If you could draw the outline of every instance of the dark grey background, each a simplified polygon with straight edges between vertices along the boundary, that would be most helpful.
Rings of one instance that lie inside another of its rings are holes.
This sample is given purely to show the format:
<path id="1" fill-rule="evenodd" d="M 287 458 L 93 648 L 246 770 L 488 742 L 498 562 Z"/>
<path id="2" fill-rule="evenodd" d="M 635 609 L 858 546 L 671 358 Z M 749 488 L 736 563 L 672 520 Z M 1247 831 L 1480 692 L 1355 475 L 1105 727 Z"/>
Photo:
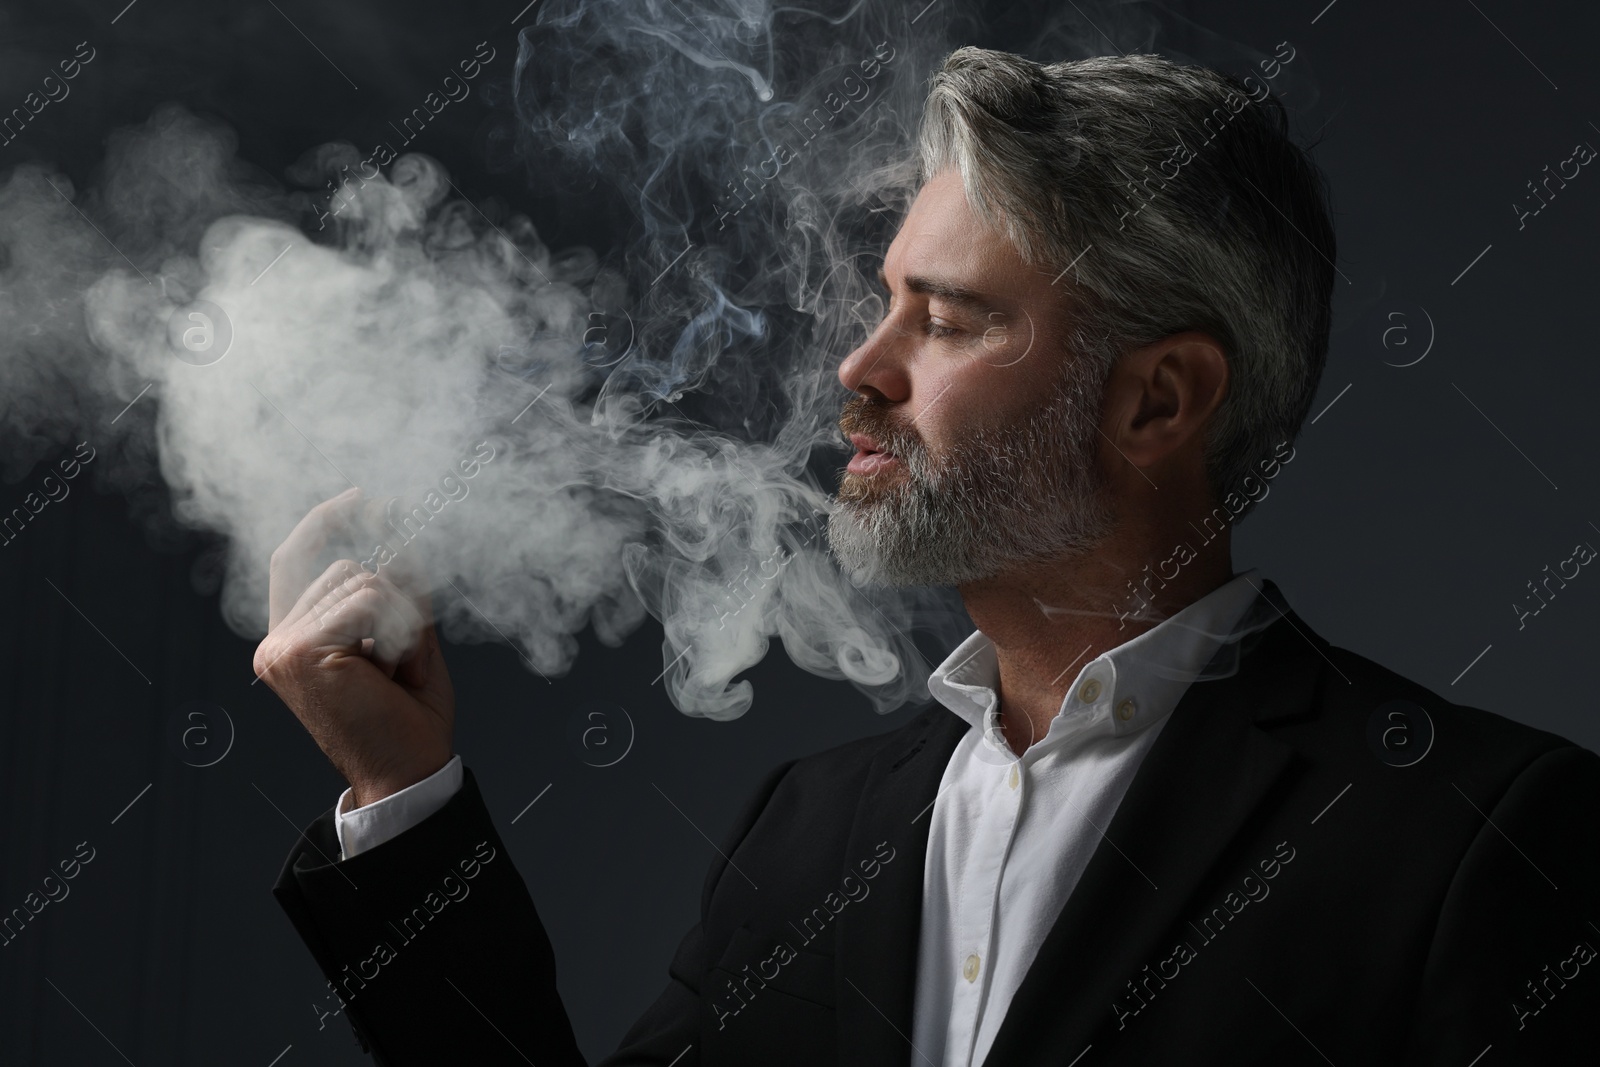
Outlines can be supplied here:
<path id="1" fill-rule="evenodd" d="M 1581 140 L 1600 146 L 1593 8 L 1502 0 L 1248 2 L 1169 4 L 1156 40 L 1116 40 L 1127 5 L 1081 5 L 1119 49 L 1148 48 L 1218 64 L 1287 39 L 1297 50 L 1284 98 L 1332 182 L 1341 252 L 1333 352 L 1311 424 L 1266 504 L 1236 533 L 1236 566 L 1260 566 L 1314 628 L 1446 695 L 1600 747 L 1590 679 L 1600 578 L 1584 572 L 1520 632 L 1510 603 L 1581 540 L 1600 545 L 1595 460 L 1594 240 L 1600 232 L 1600 175 L 1584 171 L 1520 232 L 1510 204 Z M 203 539 L 150 534 L 123 496 L 92 491 L 90 474 L 0 554 L 0 912 L 14 907 L 81 840 L 98 852 L 70 890 L 0 952 L 0 1060 L 6 1063 L 269 1064 L 360 1063 L 342 1019 L 319 1031 L 312 1006 L 325 987 L 268 891 L 296 829 L 330 804 L 342 786 L 290 714 L 250 673 L 251 644 L 232 635 L 191 580 Z M 554 939 L 569 1009 L 587 1052 L 602 1055 L 662 985 L 670 952 L 692 920 L 711 845 L 760 776 L 777 761 L 900 724 L 910 709 L 879 719 L 855 690 L 801 673 L 777 649 L 750 675 L 759 698 L 745 719 L 724 725 L 681 717 L 650 682 L 662 667 L 660 627 L 649 622 L 620 650 L 587 640 L 572 675 L 547 686 L 500 646 L 448 650 L 459 699 L 459 740 Z M 222 117 L 240 132 L 242 155 L 276 175 L 306 147 L 340 137 L 367 143 L 377 125 L 432 87 L 438 68 L 485 38 L 512 56 L 518 3 L 278 3 L 362 88 L 354 93 L 270 4 L 141 1 L 111 26 L 124 0 L 92 4 L 10 3 L 0 15 L 0 104 L 9 107 L 82 38 L 101 50 L 65 106 L 0 153 L 0 169 L 29 157 L 55 160 L 77 178 L 98 158 L 103 135 L 171 98 Z M 605 221 L 545 200 L 483 165 L 490 101 L 479 97 L 428 129 L 423 143 L 473 196 L 496 194 L 533 217 L 551 244 L 603 240 Z M 184 765 L 167 739 L 180 705 L 193 699 L 226 707 L 238 734 L 226 760 L 204 769 Z M 568 737 L 572 718 L 592 698 L 626 707 L 637 732 L 632 752 L 613 768 L 587 767 Z M 974 4 L 969 41 L 1033 53 L 1042 16 L 1073 6 L 1006 2 L 986 22 Z M 9 510 L 44 475 L 42 468 L 0 488 L 0 510 Z M 137 497 L 136 511 L 161 506 L 154 490 Z"/>

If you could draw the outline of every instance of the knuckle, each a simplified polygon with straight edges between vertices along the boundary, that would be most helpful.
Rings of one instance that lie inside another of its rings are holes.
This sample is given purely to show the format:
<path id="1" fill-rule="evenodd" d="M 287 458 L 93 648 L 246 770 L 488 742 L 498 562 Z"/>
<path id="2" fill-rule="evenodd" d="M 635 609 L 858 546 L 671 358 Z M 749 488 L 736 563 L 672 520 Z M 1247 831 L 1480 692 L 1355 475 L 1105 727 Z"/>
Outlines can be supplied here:
<path id="1" fill-rule="evenodd" d="M 278 642 L 270 637 L 258 645 L 252 660 L 252 669 L 257 676 L 264 679 L 269 677 L 280 656 L 278 649 Z"/>
<path id="2" fill-rule="evenodd" d="M 376 577 L 363 573 L 359 573 L 345 578 L 342 584 L 351 596 L 362 596 L 368 599 L 381 593 L 381 588 Z"/>
<path id="3" fill-rule="evenodd" d="M 384 601 L 383 591 L 371 582 L 364 582 L 349 595 L 348 601 L 365 613 L 373 613 Z"/>

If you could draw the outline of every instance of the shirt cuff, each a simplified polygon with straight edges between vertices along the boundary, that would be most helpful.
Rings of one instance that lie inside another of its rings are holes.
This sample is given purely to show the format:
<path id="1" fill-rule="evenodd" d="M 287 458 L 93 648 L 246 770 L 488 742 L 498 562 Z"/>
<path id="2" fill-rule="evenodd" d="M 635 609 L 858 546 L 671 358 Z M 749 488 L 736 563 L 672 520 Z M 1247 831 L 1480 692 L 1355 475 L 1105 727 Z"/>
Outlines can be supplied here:
<path id="1" fill-rule="evenodd" d="M 382 844 L 423 821 L 443 807 L 462 786 L 463 778 L 461 759 L 458 753 L 439 771 L 395 793 L 367 805 L 347 811 L 352 792 L 348 788 L 341 794 L 335 808 L 337 833 L 341 849 L 340 859 L 344 860 Z"/>

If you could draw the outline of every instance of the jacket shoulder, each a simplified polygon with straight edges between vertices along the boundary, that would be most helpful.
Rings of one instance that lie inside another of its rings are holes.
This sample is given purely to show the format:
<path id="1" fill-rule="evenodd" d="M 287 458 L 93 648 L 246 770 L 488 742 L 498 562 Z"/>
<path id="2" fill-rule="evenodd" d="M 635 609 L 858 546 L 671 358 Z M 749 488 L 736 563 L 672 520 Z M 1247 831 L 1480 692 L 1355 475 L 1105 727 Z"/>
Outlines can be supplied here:
<path id="1" fill-rule="evenodd" d="M 904 723 L 867 736 L 851 740 L 794 760 L 789 777 L 798 780 L 815 780 L 840 784 L 854 780 L 863 780 L 882 754 L 898 750 L 907 755 L 918 751 L 943 730 L 967 728 L 951 711 L 931 699 L 919 703 L 917 712 Z"/>
<path id="2" fill-rule="evenodd" d="M 1324 726 L 1348 734 L 1357 727 L 1365 742 L 1362 758 L 1375 757 L 1394 766 L 1406 766 L 1408 760 L 1428 759 L 1436 772 L 1451 772 L 1488 784 L 1492 780 L 1506 783 L 1548 753 L 1563 749 L 1586 751 L 1560 735 L 1489 710 L 1453 701 L 1419 683 L 1355 651 L 1329 644 L 1323 646 L 1331 669 L 1323 672 L 1318 701 Z"/>

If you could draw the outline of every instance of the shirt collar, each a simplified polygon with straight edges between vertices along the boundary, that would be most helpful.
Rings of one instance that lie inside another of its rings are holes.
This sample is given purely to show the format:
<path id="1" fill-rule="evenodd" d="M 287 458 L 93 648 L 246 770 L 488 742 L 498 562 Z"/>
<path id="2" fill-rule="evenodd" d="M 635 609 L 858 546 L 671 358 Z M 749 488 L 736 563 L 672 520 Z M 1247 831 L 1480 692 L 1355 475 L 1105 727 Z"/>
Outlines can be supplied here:
<path id="1" fill-rule="evenodd" d="M 1164 720 L 1247 611 L 1261 589 L 1260 570 L 1252 569 L 1236 576 L 1176 614 L 1081 666 L 1042 744 L 1056 734 L 1058 725 L 1084 711 L 1083 723 L 1098 725 L 1103 733 L 1121 737 Z M 949 654 L 927 679 L 930 693 L 937 701 L 982 731 L 998 716 L 998 662 L 993 642 L 980 631 L 975 631 Z"/>

